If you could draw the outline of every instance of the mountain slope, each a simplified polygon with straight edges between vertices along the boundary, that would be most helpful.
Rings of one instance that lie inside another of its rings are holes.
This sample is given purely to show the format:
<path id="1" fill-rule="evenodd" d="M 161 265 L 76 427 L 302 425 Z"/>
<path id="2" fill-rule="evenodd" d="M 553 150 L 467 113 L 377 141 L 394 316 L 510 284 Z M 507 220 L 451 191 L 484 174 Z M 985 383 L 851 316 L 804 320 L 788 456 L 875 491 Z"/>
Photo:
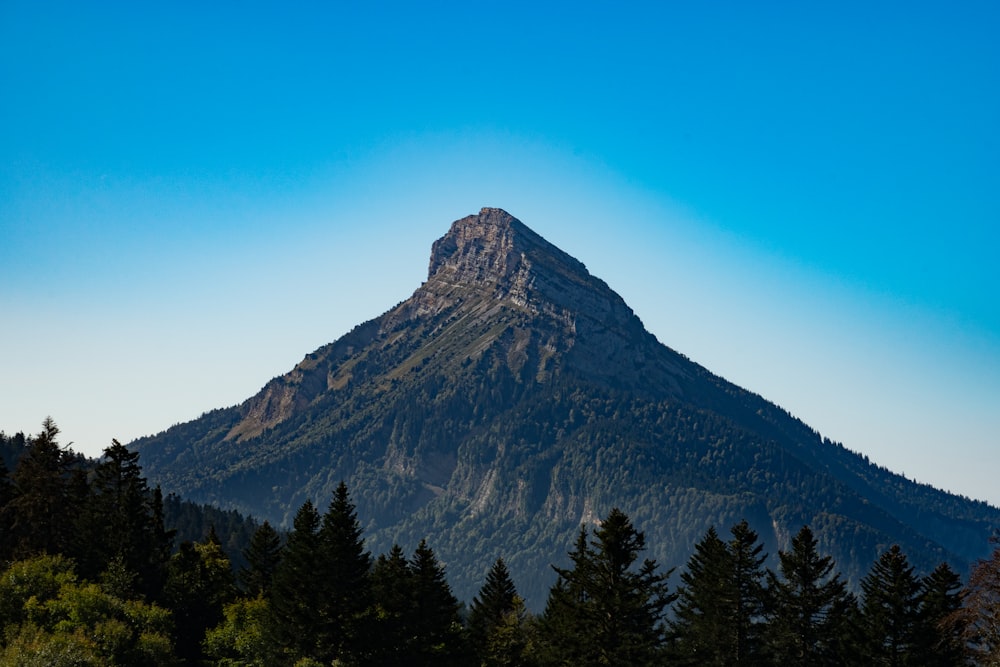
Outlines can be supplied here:
<path id="1" fill-rule="evenodd" d="M 457 593 L 469 600 L 497 555 L 503 555 L 532 607 L 540 606 L 552 577 L 549 564 L 563 560 L 581 522 L 591 522 L 619 505 L 646 531 L 652 555 L 667 565 L 681 565 L 710 524 L 725 530 L 741 518 L 748 518 L 773 553 L 807 522 L 848 577 L 857 582 L 881 550 L 898 541 L 920 570 L 948 559 L 960 571 L 988 548 L 987 540 L 1000 515 L 996 509 L 909 482 L 826 440 L 778 407 L 717 377 L 654 339 L 620 297 L 579 263 L 497 208 L 460 219 L 433 245 L 427 281 L 406 301 L 315 352 L 239 406 L 218 410 L 135 443 L 149 479 L 192 500 L 214 503 L 285 523 L 307 497 L 323 506 L 339 480 L 347 479 L 373 549 L 385 550 L 395 541 L 410 549 L 424 536 L 446 562 Z"/>

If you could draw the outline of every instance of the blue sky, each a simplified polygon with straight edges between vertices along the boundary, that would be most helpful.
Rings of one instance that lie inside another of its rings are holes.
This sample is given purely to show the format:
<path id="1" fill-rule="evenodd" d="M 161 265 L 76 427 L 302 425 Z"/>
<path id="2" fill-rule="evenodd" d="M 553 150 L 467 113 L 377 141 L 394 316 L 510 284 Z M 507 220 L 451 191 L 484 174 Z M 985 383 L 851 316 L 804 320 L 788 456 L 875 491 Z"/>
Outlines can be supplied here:
<path id="1" fill-rule="evenodd" d="M 213 3 L 55 3 L 8 0 L 0 4 L 0 297 L 5 323 L 0 338 L 0 429 L 35 432 L 50 414 L 76 449 L 95 455 L 114 438 L 125 441 L 243 400 L 316 348 L 407 297 L 424 280 L 431 243 L 455 220 L 484 206 L 501 206 L 584 263 L 619 292 L 660 340 L 725 377 L 780 404 L 820 432 L 913 479 L 1000 504 L 1000 261 L 1000 8 L 994 3 L 661 3 L 548 5 L 521 3 Z"/>

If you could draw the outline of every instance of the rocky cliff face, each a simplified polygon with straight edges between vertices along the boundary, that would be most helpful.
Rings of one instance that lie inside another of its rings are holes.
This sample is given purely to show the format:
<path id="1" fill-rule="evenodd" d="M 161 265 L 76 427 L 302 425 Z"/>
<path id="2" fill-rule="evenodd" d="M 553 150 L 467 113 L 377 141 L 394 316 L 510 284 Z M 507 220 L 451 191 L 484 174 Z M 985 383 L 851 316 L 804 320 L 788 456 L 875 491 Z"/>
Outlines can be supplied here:
<path id="1" fill-rule="evenodd" d="M 584 264 L 552 245 L 510 214 L 498 208 L 483 208 L 480 213 L 455 221 L 447 233 L 432 245 L 427 281 L 406 301 L 343 339 L 308 356 L 288 374 L 274 380 L 242 406 L 243 420 L 229 432 L 228 439 L 245 439 L 256 436 L 292 417 L 325 392 L 344 385 L 354 377 L 349 367 L 342 367 L 337 360 L 377 340 L 386 345 L 400 345 L 416 331 L 423 337 L 446 337 L 449 330 L 461 329 L 465 339 L 450 341 L 447 351 L 450 362 L 479 357 L 486 348 L 501 341 L 513 371 L 521 375 L 527 363 L 534 363 L 529 371 L 539 383 L 569 370 L 587 376 L 670 395 L 681 393 L 680 380 L 691 376 L 682 359 L 659 344 L 645 329 L 630 307 L 602 281 L 589 273 Z M 404 369 L 417 362 L 411 358 L 400 360 Z M 470 341 L 468 330 L 485 329 Z M 401 335 L 414 322 L 422 323 Z"/>

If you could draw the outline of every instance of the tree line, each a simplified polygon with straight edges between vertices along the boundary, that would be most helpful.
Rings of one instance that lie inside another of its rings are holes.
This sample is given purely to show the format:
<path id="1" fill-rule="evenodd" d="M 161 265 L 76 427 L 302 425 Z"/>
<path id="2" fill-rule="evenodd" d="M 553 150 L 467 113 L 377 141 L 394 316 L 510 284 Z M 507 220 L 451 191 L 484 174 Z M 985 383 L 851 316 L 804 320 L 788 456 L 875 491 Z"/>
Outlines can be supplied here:
<path id="1" fill-rule="evenodd" d="M 810 527 L 802 526 L 772 572 L 757 534 L 741 520 L 724 539 L 711 527 L 678 573 L 644 557 L 645 536 L 622 510 L 614 509 L 593 527 L 581 527 L 565 567 L 555 567 L 556 578 L 541 614 L 529 614 L 502 557 L 497 558 L 467 607 L 453 595 L 444 566 L 424 540 L 409 555 L 398 544 L 377 557 L 370 553 L 347 486 L 341 482 L 323 511 L 310 501 L 303 503 L 286 535 L 265 521 L 255 530 L 236 572 L 213 529 L 203 540 L 175 543 L 175 533 L 165 527 L 162 495 L 143 479 L 136 454 L 114 441 L 95 465 L 80 465 L 81 458 L 57 444 L 58 427 L 48 418 L 37 436 L 26 440 L 12 472 L 0 461 L 0 665 L 181 665 L 533 665 L 987 665 L 1000 659 L 1000 548 L 974 568 L 967 584 L 945 563 L 921 577 L 896 545 L 884 551 L 852 594 L 830 557 L 822 555 Z"/>

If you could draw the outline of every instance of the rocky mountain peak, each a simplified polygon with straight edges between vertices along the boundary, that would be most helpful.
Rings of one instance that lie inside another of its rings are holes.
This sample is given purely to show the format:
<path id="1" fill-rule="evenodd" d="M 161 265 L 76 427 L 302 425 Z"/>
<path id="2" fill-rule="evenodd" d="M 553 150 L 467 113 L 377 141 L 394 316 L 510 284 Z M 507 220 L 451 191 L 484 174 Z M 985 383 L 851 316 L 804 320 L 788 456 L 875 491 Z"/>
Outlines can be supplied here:
<path id="1" fill-rule="evenodd" d="M 505 293 L 519 281 L 523 283 L 533 266 L 557 267 L 560 273 L 577 275 L 578 280 L 589 276 L 585 266 L 542 238 L 517 219 L 502 209 L 485 207 L 478 214 L 467 216 L 454 222 L 448 232 L 433 244 L 427 282 L 461 283 L 467 286 L 483 286 L 498 287 Z"/>

